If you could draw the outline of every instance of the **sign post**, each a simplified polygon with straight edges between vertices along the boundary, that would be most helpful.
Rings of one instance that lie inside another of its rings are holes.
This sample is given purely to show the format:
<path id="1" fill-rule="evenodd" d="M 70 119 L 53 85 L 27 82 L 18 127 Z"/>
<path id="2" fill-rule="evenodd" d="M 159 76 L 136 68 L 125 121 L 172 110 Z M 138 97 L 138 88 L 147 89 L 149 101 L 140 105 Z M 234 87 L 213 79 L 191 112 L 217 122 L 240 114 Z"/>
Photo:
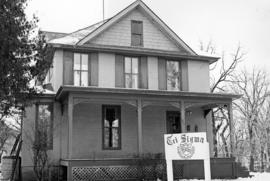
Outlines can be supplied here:
<path id="1" fill-rule="evenodd" d="M 206 133 L 204 132 L 197 133 L 199 132 L 195 133 L 191 133 L 173 134 L 165 134 L 164 137 L 165 149 L 165 153 L 167 169 L 167 180 L 169 181 L 173 181 L 173 173 L 172 160 L 204 160 L 204 169 L 205 181 L 209 181 L 211 180 L 210 159 L 209 148 L 209 144 L 206 139 Z"/>

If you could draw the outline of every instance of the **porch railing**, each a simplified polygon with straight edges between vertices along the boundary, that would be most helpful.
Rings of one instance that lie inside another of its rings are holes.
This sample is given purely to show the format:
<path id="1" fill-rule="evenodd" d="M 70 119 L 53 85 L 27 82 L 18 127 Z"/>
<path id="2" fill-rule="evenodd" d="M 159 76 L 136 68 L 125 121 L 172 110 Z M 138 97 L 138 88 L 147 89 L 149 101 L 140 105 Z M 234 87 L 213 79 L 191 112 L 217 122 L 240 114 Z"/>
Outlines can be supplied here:
<path id="1" fill-rule="evenodd" d="M 154 159 L 141 162 L 143 160 L 135 159 L 109 159 L 107 160 L 62 160 L 62 164 L 66 170 L 67 178 L 66 180 L 74 180 L 78 181 L 87 180 L 98 180 L 102 181 L 113 180 L 140 180 L 144 179 L 149 180 L 155 180 L 159 178 L 166 181 L 166 165 L 164 159 Z M 185 160 L 187 161 L 173 161 L 174 169 L 174 178 L 177 179 L 204 178 L 203 166 L 203 162 L 198 160 L 191 161 Z M 212 178 L 234 178 L 237 176 L 234 159 L 230 158 L 212 158 L 211 160 Z"/>

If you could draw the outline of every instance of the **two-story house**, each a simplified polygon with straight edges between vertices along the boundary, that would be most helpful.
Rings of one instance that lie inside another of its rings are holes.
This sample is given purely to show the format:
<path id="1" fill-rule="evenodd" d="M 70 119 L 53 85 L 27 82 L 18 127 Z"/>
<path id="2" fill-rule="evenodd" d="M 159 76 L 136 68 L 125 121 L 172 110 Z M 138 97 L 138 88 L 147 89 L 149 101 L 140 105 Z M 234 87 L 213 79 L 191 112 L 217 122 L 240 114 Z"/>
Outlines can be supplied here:
<path id="1" fill-rule="evenodd" d="M 45 83 L 50 84 L 53 91 L 34 100 L 33 106 L 27 108 L 24 120 L 23 129 L 22 170 L 25 179 L 30 175 L 33 166 L 31 140 L 28 135 L 35 135 L 34 131 L 40 121 L 47 121 L 48 143 L 50 148 L 48 151 L 51 162 L 64 168 L 67 180 L 79 180 L 134 179 L 136 170 L 132 165 L 136 155 L 164 153 L 163 135 L 168 133 L 199 132 L 206 132 L 211 151 L 213 154 L 213 137 L 212 132 L 211 109 L 221 104 L 226 104 L 231 111 L 232 100 L 239 97 L 238 95 L 209 93 L 209 65 L 217 61 L 217 57 L 199 55 L 194 51 L 180 38 L 148 7 L 142 1 L 138 0 L 111 18 L 69 34 L 47 32 L 49 42 L 54 48 L 53 67 L 49 70 Z M 232 159 L 228 159 L 226 163 L 215 159 L 213 164 L 220 163 L 220 167 L 216 166 L 211 168 L 220 170 L 211 172 L 217 176 L 233 176 L 233 164 Z M 194 170 L 198 164 L 181 167 L 180 177 L 195 177 L 203 173 L 203 169 Z"/>

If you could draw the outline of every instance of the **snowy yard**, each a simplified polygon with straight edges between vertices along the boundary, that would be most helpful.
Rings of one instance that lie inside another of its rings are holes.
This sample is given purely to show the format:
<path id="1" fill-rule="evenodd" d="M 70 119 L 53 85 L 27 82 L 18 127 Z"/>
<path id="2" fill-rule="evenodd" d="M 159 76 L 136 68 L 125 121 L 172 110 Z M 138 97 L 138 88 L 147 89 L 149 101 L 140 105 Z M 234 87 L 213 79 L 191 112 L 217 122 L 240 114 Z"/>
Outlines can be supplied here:
<path id="1" fill-rule="evenodd" d="M 211 181 L 270 181 L 270 173 L 251 173 L 249 174 L 253 176 L 250 178 L 239 178 L 234 180 L 220 179 L 215 179 Z M 183 181 L 199 181 L 195 179 L 191 179 L 193 180 L 180 180 Z"/>

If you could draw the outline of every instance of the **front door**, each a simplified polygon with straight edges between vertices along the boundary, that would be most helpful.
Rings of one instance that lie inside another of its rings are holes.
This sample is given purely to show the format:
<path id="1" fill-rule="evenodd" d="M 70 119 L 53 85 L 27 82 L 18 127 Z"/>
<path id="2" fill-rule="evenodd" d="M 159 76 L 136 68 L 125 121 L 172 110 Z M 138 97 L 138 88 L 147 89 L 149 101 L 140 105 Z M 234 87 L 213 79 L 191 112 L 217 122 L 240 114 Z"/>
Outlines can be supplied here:
<path id="1" fill-rule="evenodd" d="M 170 133 L 181 133 L 181 126 L 180 117 L 180 113 L 176 111 L 167 111 L 167 131 L 168 135 Z"/>

